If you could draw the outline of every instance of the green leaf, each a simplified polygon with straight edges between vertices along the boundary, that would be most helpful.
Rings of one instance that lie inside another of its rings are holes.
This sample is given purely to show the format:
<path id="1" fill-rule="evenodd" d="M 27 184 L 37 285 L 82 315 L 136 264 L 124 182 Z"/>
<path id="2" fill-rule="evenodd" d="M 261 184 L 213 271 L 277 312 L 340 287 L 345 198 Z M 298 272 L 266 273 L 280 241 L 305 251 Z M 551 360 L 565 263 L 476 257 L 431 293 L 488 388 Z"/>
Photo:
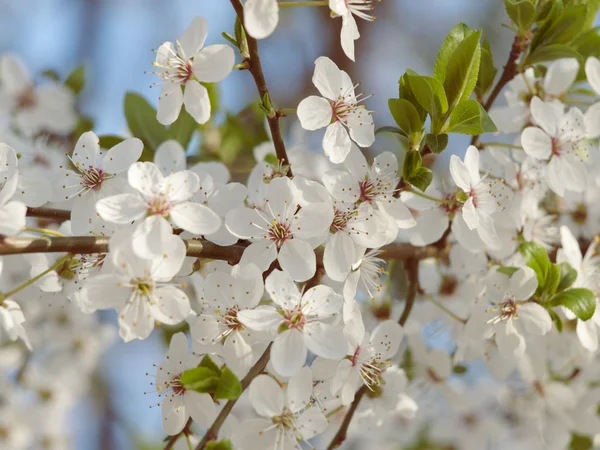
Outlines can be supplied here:
<path id="1" fill-rule="evenodd" d="M 221 36 L 231 44 L 237 48 L 239 49 L 239 46 L 235 38 L 228 33 L 227 32 L 223 32 L 222 31 Z"/>
<path id="2" fill-rule="evenodd" d="M 201 366 L 184 371 L 180 378 L 180 380 L 186 390 L 192 390 L 201 393 L 214 393 L 220 382 L 219 376 L 214 371 L 207 367 Z"/>
<path id="3" fill-rule="evenodd" d="M 561 44 L 553 44 L 538 48 L 529 55 L 524 62 L 524 66 L 528 67 L 532 65 L 564 58 L 576 58 L 582 61 L 582 56 L 575 50 L 569 46 Z"/>
<path id="4" fill-rule="evenodd" d="M 223 399 L 234 400 L 238 398 L 242 393 L 243 389 L 241 384 L 239 380 L 236 376 L 229 368 L 225 366 L 221 371 L 221 375 L 218 381 L 218 385 L 215 394 L 215 399 Z"/>
<path id="5" fill-rule="evenodd" d="M 416 187 L 422 191 L 425 191 L 431 182 L 433 178 L 433 174 L 431 170 L 426 167 L 421 167 L 406 181 L 410 184 L 415 187 Z"/>
<path id="6" fill-rule="evenodd" d="M 114 135 L 106 135 L 102 136 L 99 136 L 99 143 L 101 148 L 105 149 L 109 149 L 120 143 L 124 141 L 124 138 Z"/>
<path id="7" fill-rule="evenodd" d="M 544 24 L 535 34 L 531 44 L 531 52 L 539 48 L 552 44 L 567 44 L 574 40 L 584 29 L 587 16 L 587 9 L 586 5 L 580 5 L 568 8 L 559 13 L 554 14 L 549 21 Z"/>
<path id="8" fill-rule="evenodd" d="M 474 100 L 467 100 L 457 104 L 455 109 L 451 112 L 447 129 L 444 131 L 470 135 L 479 135 L 484 133 L 497 131 L 496 127 L 487 113 L 480 103 Z"/>
<path id="9" fill-rule="evenodd" d="M 419 113 L 420 118 L 424 123 L 427 116 L 427 112 L 419 103 L 415 96 L 409 83 L 409 77 L 413 75 L 419 76 L 417 73 L 409 69 L 408 69 L 403 76 L 399 79 L 399 97 L 408 101 L 413 104 Z"/>
<path id="10" fill-rule="evenodd" d="M 594 447 L 594 442 L 592 438 L 587 436 L 580 435 L 575 433 L 573 433 L 571 441 L 568 448 L 570 450 L 592 450 Z"/>
<path id="11" fill-rule="evenodd" d="M 538 0 L 536 6 L 536 15 L 534 19 L 536 23 L 540 23 L 552 18 L 562 10 L 562 2 L 555 0 Z"/>
<path id="12" fill-rule="evenodd" d="M 215 363 L 209 355 L 204 355 L 199 365 L 199 367 L 205 367 L 209 369 L 219 376 L 220 378 L 221 374 L 221 370 L 219 366 Z"/>
<path id="13" fill-rule="evenodd" d="M 528 0 L 504 0 L 506 10 L 508 15 L 514 24 L 516 24 L 521 32 L 525 31 L 534 20 L 536 11 L 534 5 Z"/>
<path id="14" fill-rule="evenodd" d="M 453 373 L 461 375 L 467 372 L 467 367 L 463 365 L 459 364 L 458 364 L 453 367 Z"/>
<path id="15" fill-rule="evenodd" d="M 153 153 L 163 141 L 168 140 L 168 132 L 165 126 L 159 123 L 156 119 L 156 110 L 139 94 L 129 92 L 125 94 L 124 105 L 124 111 L 128 127 L 132 134 L 142 140 L 146 149 Z"/>
<path id="16" fill-rule="evenodd" d="M 80 65 L 68 76 L 64 84 L 73 91 L 75 95 L 79 94 L 83 89 L 85 85 L 85 65 Z"/>
<path id="17" fill-rule="evenodd" d="M 505 267 L 500 267 L 496 269 L 497 271 L 498 272 L 509 276 L 510 277 L 517 271 L 520 269 L 518 267 L 508 266 L 503 266 Z"/>
<path id="18" fill-rule="evenodd" d="M 473 30 L 463 23 L 459 23 L 450 30 L 443 43 L 438 54 L 434 69 L 434 77 L 443 83 L 445 78 L 446 70 L 449 61 L 452 55 L 461 42 L 469 35 L 473 33 Z"/>
<path id="19" fill-rule="evenodd" d="M 432 116 L 432 120 L 438 120 L 448 109 L 448 101 L 441 82 L 432 77 L 416 75 L 410 75 L 408 79 L 411 89 L 419 105 Z"/>
<path id="20" fill-rule="evenodd" d="M 402 173 L 403 178 L 406 180 L 410 179 L 410 177 L 416 174 L 421 167 L 422 163 L 422 156 L 418 150 L 411 150 L 406 153 L 403 166 Z"/>
<path id="21" fill-rule="evenodd" d="M 192 137 L 197 128 L 197 125 L 195 121 L 188 112 L 182 109 L 178 118 L 168 129 L 168 138 L 177 140 L 182 146 L 186 150 Z"/>
<path id="22" fill-rule="evenodd" d="M 548 312 L 552 320 L 552 321 L 557 329 L 557 331 L 562 332 L 564 327 L 564 323 L 560 317 L 555 311 L 551 309 L 547 309 Z"/>
<path id="23" fill-rule="evenodd" d="M 487 39 L 484 39 L 481 51 L 481 57 L 478 76 L 475 91 L 477 96 L 482 97 L 492 86 L 497 73 L 497 69 L 494 65 L 493 59 L 489 43 Z"/>
<path id="24" fill-rule="evenodd" d="M 546 251 L 544 247 L 532 241 L 522 243 L 519 247 L 520 252 L 527 265 L 535 271 L 537 276 L 539 286 L 544 286 L 551 263 Z"/>
<path id="25" fill-rule="evenodd" d="M 60 77 L 58 73 L 55 70 L 51 69 L 46 69 L 40 74 L 43 76 L 56 82 L 60 81 Z"/>
<path id="26" fill-rule="evenodd" d="M 570 287 L 575 281 L 577 277 L 577 271 L 573 268 L 568 264 L 568 263 L 564 262 L 559 264 L 560 268 L 560 280 L 559 284 L 557 288 L 557 292 L 560 292 Z"/>
<path id="27" fill-rule="evenodd" d="M 544 284 L 539 293 L 544 296 L 546 299 L 549 298 L 555 294 L 559 285 L 561 277 L 561 267 L 557 264 L 551 264 L 549 267 L 546 279 Z"/>
<path id="28" fill-rule="evenodd" d="M 92 131 L 94 127 L 94 123 L 93 119 L 85 115 L 81 115 L 78 120 L 73 131 L 73 135 L 78 138 L 84 133 L 88 131 Z"/>
<path id="29" fill-rule="evenodd" d="M 380 133 L 388 133 L 397 134 L 404 137 L 408 137 L 405 131 L 404 131 L 399 128 L 391 126 L 384 126 L 375 130 L 375 135 L 379 134 Z"/>
<path id="30" fill-rule="evenodd" d="M 432 152 L 436 154 L 440 153 L 447 147 L 449 138 L 447 134 L 426 134 L 426 141 L 427 145 Z"/>
<path id="31" fill-rule="evenodd" d="M 467 100 L 475 87 L 478 75 L 481 55 L 481 47 L 480 42 L 481 34 L 481 30 L 474 32 L 463 40 L 456 49 L 449 60 L 446 70 L 446 74 L 443 86 L 446 94 L 450 111 L 457 104 L 463 100 Z"/>
<path id="32" fill-rule="evenodd" d="M 589 320 L 593 315 L 595 311 L 596 305 L 595 297 L 593 292 L 584 288 L 573 288 L 556 294 L 552 299 L 551 306 L 563 306 L 567 308 L 572 312 L 580 319 L 584 321 Z"/>
<path id="33" fill-rule="evenodd" d="M 419 133 L 422 131 L 424 122 L 421 119 L 417 110 L 414 105 L 407 100 L 403 99 L 388 99 L 388 105 L 391 113 L 394 119 L 401 129 L 405 131 L 408 134 Z"/>
<path id="34" fill-rule="evenodd" d="M 222 440 L 218 442 L 208 442 L 205 448 L 208 450 L 232 450 L 232 444 L 230 440 L 226 439 L 227 440 Z"/>

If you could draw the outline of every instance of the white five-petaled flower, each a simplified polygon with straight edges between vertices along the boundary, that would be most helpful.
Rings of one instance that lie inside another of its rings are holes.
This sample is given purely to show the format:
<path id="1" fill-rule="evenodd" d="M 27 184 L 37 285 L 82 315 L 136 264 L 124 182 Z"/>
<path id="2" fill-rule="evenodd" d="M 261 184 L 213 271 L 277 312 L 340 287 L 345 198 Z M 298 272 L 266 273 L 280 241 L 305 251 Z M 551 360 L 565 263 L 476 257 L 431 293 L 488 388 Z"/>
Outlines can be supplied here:
<path id="1" fill-rule="evenodd" d="M 288 177 L 274 179 L 270 181 L 263 210 L 243 207 L 232 210 L 226 215 L 226 226 L 231 233 L 239 238 L 252 240 L 252 244 L 244 250 L 241 263 L 254 263 L 263 271 L 267 270 L 272 262 L 277 259 L 282 269 L 286 271 L 297 281 L 305 281 L 314 275 L 316 268 L 316 260 L 313 248 L 320 244 L 314 240 L 323 237 L 326 233 L 332 221 L 331 205 L 323 203 L 306 204 L 299 210 L 300 203 L 293 184 Z"/>
<path id="2" fill-rule="evenodd" d="M 17 191 L 19 180 L 19 174 L 17 170 L 17 156 L 15 151 L 9 146 L 5 144 L 0 144 L 0 235 L 14 235 L 26 224 L 26 213 L 27 209 L 26 205 L 18 201 L 11 200 Z"/>
<path id="3" fill-rule="evenodd" d="M 552 321 L 549 314 L 544 307 L 533 301 L 529 301 L 538 287 L 537 274 L 529 267 L 520 268 L 511 276 L 498 272 L 494 266 L 486 281 L 486 288 L 482 298 L 489 303 L 482 315 L 475 313 L 470 317 L 469 321 L 484 321 L 488 326 L 486 334 L 494 333 L 496 343 L 500 352 L 505 358 L 509 359 L 523 355 L 526 345 L 524 335 L 531 335 L 542 336 L 552 329 Z"/>
<path id="4" fill-rule="evenodd" d="M 333 394 L 340 393 L 342 404 L 349 405 L 354 399 L 356 390 L 364 383 L 371 390 L 381 383 L 381 377 L 383 372 L 389 364 L 389 359 L 397 353 L 403 336 L 403 328 L 396 322 L 392 320 L 383 321 L 370 333 L 366 332 L 360 311 L 356 310 L 346 322 L 344 332 L 348 340 L 348 350 L 346 358 L 341 360 L 333 380 L 331 388 Z"/>
<path id="5" fill-rule="evenodd" d="M 283 271 L 275 270 L 266 280 L 266 289 L 276 306 L 260 306 L 256 308 L 243 310 L 237 314 L 241 323 L 254 330 L 277 332 L 271 352 L 271 359 L 274 368 L 281 376 L 292 376 L 305 364 L 308 349 L 316 355 L 330 359 L 340 359 L 345 353 L 347 346 L 341 327 L 330 324 L 331 320 L 339 313 L 343 303 L 343 298 L 328 286 L 318 285 L 301 294 L 289 274 Z"/>
<path id="6" fill-rule="evenodd" d="M 157 367 L 155 386 L 156 390 L 161 397 L 162 421 L 163 431 L 169 435 L 175 435 L 181 432 L 190 416 L 197 423 L 207 428 L 216 416 L 216 408 L 210 395 L 187 390 L 181 381 L 181 376 L 185 371 L 196 367 L 201 359 L 197 356 L 189 354 L 187 338 L 184 333 L 179 332 L 172 336 L 165 361 Z"/>
<path id="7" fill-rule="evenodd" d="M 20 338 L 31 351 L 32 348 L 27 334 L 22 324 L 26 321 L 19 305 L 9 298 L 4 298 L 0 303 L 0 341 L 6 337 L 11 341 L 15 341 Z M 3 264 L 3 259 L 0 258 L 0 273 L 2 272 Z"/>
<path id="8" fill-rule="evenodd" d="M 345 54 L 353 61 L 355 60 L 354 43 L 360 36 L 354 15 L 362 19 L 369 21 L 374 21 L 375 17 L 369 13 L 374 9 L 372 0 L 329 0 L 329 6 L 333 13 L 342 17 L 341 40 L 341 44 Z"/>
<path id="9" fill-rule="evenodd" d="M 277 0 L 248 0 L 244 2 L 244 23 L 245 29 L 252 38 L 259 39 L 263 39 L 271 35 L 277 26 L 279 21 L 279 8 Z"/>
<path id="10" fill-rule="evenodd" d="M 156 59 L 153 64 L 157 69 L 156 73 L 164 82 L 159 98 L 157 115 L 157 119 L 161 124 L 168 125 L 174 122 L 178 118 L 182 105 L 185 104 L 186 110 L 199 124 L 205 123 L 210 119 L 211 109 L 208 91 L 200 82 L 215 83 L 221 81 L 228 76 L 233 69 L 235 58 L 233 50 L 230 46 L 220 44 L 203 47 L 208 31 L 207 21 L 201 17 L 195 17 L 192 23 L 176 43 L 166 42 L 161 45 L 157 51 Z"/>
<path id="11" fill-rule="evenodd" d="M 346 72 L 339 69 L 335 63 L 326 57 L 319 57 L 315 62 L 315 69 L 312 81 L 322 96 L 310 96 L 300 102 L 297 109 L 297 114 L 302 127 L 307 130 L 315 130 L 327 127 L 323 141 L 323 150 L 333 163 L 342 163 L 350 151 L 353 141 L 361 147 L 369 147 L 375 140 L 373 119 L 370 111 L 361 104 L 368 97 L 362 93 L 356 96 L 355 91 L 358 84 L 354 84 Z"/>
<path id="12" fill-rule="evenodd" d="M 239 312 L 256 307 L 260 301 L 264 290 L 262 274 L 254 264 L 249 264 L 244 266 L 238 265 L 230 273 L 223 271 L 217 271 L 209 273 L 203 283 L 200 300 L 202 311 L 198 316 L 189 319 L 193 343 L 200 344 L 196 348 L 200 351 L 208 345 L 213 345 L 223 357 L 227 366 L 235 373 L 245 375 L 251 366 L 253 355 L 252 345 L 255 340 L 251 333 L 243 324 L 238 317 Z"/>
<path id="13" fill-rule="evenodd" d="M 169 283 L 181 268 L 186 254 L 186 249 L 182 239 L 172 234 L 166 243 L 164 254 L 157 258 L 149 260 L 138 257 L 131 247 L 131 234 L 127 229 L 123 233 L 112 238 L 110 255 L 114 266 L 113 271 L 88 278 L 83 289 L 79 293 L 80 302 L 86 305 L 88 311 L 113 308 L 119 311 L 119 333 L 125 342 L 135 339 L 146 339 L 154 328 L 156 322 L 172 325 L 178 324 L 187 318 L 190 312 L 190 302 L 185 293 L 175 285 Z"/>
<path id="14" fill-rule="evenodd" d="M 452 155 L 450 163 L 450 172 L 455 184 L 468 196 L 461 209 L 462 218 L 470 230 L 476 230 L 482 241 L 491 249 L 499 249 L 501 242 L 491 216 L 499 207 L 497 195 L 494 191 L 494 186 L 500 184 L 480 174 L 479 152 L 475 146 L 469 146 L 465 155 L 464 162 L 459 159 L 456 155 Z"/>
<path id="15" fill-rule="evenodd" d="M 531 102 L 531 114 L 537 126 L 528 127 L 522 132 L 521 141 L 524 151 L 530 156 L 539 160 L 547 161 L 545 173 L 550 189 L 560 196 L 564 196 L 566 190 L 581 192 L 586 188 L 587 172 L 584 161 L 588 158 L 588 144 L 583 112 L 576 108 L 571 108 L 565 114 L 564 105 L 557 102 L 553 103 L 544 102 L 535 96 Z"/>
<path id="16" fill-rule="evenodd" d="M 212 233 L 218 230 L 221 224 L 220 218 L 208 207 L 189 201 L 200 187 L 198 175 L 188 170 L 177 172 L 165 177 L 154 163 L 147 162 L 138 162 L 128 169 L 128 183 L 139 192 L 114 195 L 100 200 L 96 205 L 97 213 L 106 221 L 121 224 L 127 224 L 143 219 L 136 227 L 133 237 L 133 248 L 140 257 L 147 258 L 159 257 L 165 252 L 172 233 L 170 221 L 176 226 L 197 235 Z"/>
<path id="17" fill-rule="evenodd" d="M 312 403 L 313 387 L 313 379 L 311 369 L 305 366 L 295 376 L 291 378 L 285 391 L 281 387 L 277 381 L 267 375 L 260 375 L 253 380 L 249 388 L 250 401 L 254 409 L 263 418 L 246 420 L 243 424 L 233 440 L 237 448 L 248 450 L 274 449 L 283 450 L 294 450 L 301 449 L 301 442 L 306 441 L 323 432 L 328 427 L 328 421 L 319 408 Z"/>
<path id="18" fill-rule="evenodd" d="M 128 187 L 125 179 L 117 175 L 129 169 L 131 165 L 137 161 L 142 154 L 143 146 L 142 141 L 136 138 L 127 139 L 111 148 L 107 153 L 100 150 L 99 139 L 94 132 L 90 131 L 81 135 L 70 158 L 76 170 L 72 170 L 62 167 L 57 172 L 57 178 L 52 200 L 58 202 L 74 198 L 71 217 L 71 226 L 74 234 L 88 234 L 97 230 L 98 216 L 96 209 L 96 203 L 103 198 L 123 192 Z"/>

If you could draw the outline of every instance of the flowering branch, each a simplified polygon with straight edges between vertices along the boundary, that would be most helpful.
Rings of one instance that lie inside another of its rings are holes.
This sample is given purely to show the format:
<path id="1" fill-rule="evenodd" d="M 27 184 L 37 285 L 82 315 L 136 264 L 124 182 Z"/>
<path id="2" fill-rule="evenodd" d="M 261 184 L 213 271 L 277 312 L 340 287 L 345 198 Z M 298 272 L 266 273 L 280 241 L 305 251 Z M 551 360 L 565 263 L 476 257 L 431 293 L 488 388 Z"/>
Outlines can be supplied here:
<path id="1" fill-rule="evenodd" d="M 261 99 L 270 97 L 269 91 L 267 85 L 262 68 L 257 41 L 246 32 L 246 37 L 248 45 L 249 56 L 245 60 L 248 64 L 248 69 L 253 77 Z M 289 159 L 286 152 L 285 145 L 279 122 L 279 115 L 275 113 L 271 116 L 267 115 L 268 122 L 277 157 L 280 162 L 289 164 Z M 244 18 L 244 10 L 243 5 L 240 0 L 231 0 L 231 3 L 245 31 Z M 291 177 L 293 172 L 290 167 L 287 174 Z"/>
<path id="2" fill-rule="evenodd" d="M 203 450 L 209 442 L 217 439 L 221 427 L 238 400 L 236 399 L 227 402 L 213 423 L 197 446 L 195 450 Z M 253 380 L 264 371 L 269 361 L 270 357 L 272 343 L 270 343 L 262 355 L 241 382 L 242 390 L 245 391 Z"/>

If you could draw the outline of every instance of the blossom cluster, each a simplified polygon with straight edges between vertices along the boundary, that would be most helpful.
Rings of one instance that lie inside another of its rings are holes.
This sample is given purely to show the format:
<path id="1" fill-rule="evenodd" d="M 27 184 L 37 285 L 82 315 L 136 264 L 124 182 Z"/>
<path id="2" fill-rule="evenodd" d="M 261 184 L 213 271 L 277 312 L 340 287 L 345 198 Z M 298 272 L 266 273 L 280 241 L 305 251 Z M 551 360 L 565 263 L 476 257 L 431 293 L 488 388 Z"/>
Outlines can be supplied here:
<path id="1" fill-rule="evenodd" d="M 413 118 L 397 120 L 409 148 L 374 153 L 375 127 L 367 98 L 347 74 L 325 55 L 316 59 L 312 81 L 316 92 L 296 105 L 299 135 L 325 129 L 320 147 L 314 148 L 301 139 L 288 150 L 289 160 L 278 159 L 280 146 L 273 136 L 252 149 L 255 160 L 245 181 L 220 161 L 192 160 L 185 142 L 169 132 L 189 117 L 194 131 L 212 123 L 210 90 L 235 69 L 258 71 L 247 52 L 248 40 L 267 38 L 277 26 L 279 3 L 274 0 L 247 0 L 243 5 L 244 19 L 234 40 L 244 61 L 236 67 L 234 48 L 220 44 L 206 45 L 207 21 L 197 16 L 179 39 L 159 46 L 154 64 L 162 84 L 155 120 L 166 137 L 155 147 L 143 134 L 111 140 L 81 128 L 76 89 L 53 78 L 38 86 L 17 57 L 8 54 L 0 58 L 0 98 L 4 99 L 0 135 L 0 251 L 18 242 L 88 242 L 94 248 L 80 252 L 74 243 L 53 254 L 34 246 L 1 259 L 0 310 L 1 365 L 7 368 L 0 377 L 0 448 L 68 448 L 67 412 L 94 384 L 101 354 L 115 338 L 127 342 L 172 329 L 166 360 L 157 366 L 153 387 L 159 398 L 163 431 L 177 448 L 205 448 L 206 440 L 219 440 L 225 447 L 239 450 L 321 448 L 350 441 L 354 448 L 541 448 L 564 449 L 576 438 L 600 440 L 598 372 L 600 312 L 599 204 L 600 59 L 561 58 L 516 75 L 504 93 L 508 106 L 491 108 L 488 115 L 502 134 L 498 143 L 479 132 L 462 157 L 438 158 L 429 171 L 420 157 L 437 152 L 432 141 L 422 131 L 427 113 L 437 128 L 440 110 L 409 106 L 423 117 L 415 134 Z M 354 61 L 354 42 L 359 36 L 355 16 L 370 21 L 371 1 L 329 1 L 332 16 L 342 18 L 341 44 L 347 56 Z M 447 85 L 445 130 L 459 129 L 449 108 L 471 101 L 452 97 Z M 267 96 L 260 100 L 270 122 L 280 118 Z M 99 319 L 98 310 L 116 310 L 116 327 Z M 40 206 L 68 214 L 39 218 Z M 344 413 L 354 420 L 343 425 Z"/>

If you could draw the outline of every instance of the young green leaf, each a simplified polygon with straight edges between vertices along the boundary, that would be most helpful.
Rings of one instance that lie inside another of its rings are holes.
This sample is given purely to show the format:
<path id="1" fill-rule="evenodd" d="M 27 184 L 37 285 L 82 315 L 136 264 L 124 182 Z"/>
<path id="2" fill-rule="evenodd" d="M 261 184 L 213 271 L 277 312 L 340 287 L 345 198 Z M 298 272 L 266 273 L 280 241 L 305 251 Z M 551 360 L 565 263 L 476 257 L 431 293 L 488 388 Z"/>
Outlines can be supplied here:
<path id="1" fill-rule="evenodd" d="M 122 137 L 114 135 L 105 135 L 103 136 L 99 136 L 99 144 L 101 148 L 105 149 L 109 149 L 125 140 Z"/>
<path id="2" fill-rule="evenodd" d="M 446 72 L 446 68 L 452 55 L 461 42 L 469 35 L 473 33 L 473 30 L 463 23 L 459 23 L 450 30 L 441 47 L 434 67 L 434 77 L 442 83 L 444 82 Z"/>
<path id="3" fill-rule="evenodd" d="M 577 271 L 573 268 L 566 262 L 559 263 L 561 273 L 560 276 L 560 280 L 559 284 L 557 288 L 557 292 L 560 292 L 570 287 L 575 281 L 577 277 Z"/>
<path id="4" fill-rule="evenodd" d="M 527 67 L 544 62 L 548 62 L 564 58 L 574 58 L 582 60 L 582 56 L 570 46 L 559 44 L 553 44 L 542 47 L 539 47 L 529 54 L 523 65 Z"/>
<path id="5" fill-rule="evenodd" d="M 506 11 L 512 22 L 518 27 L 521 34 L 529 28 L 535 17 L 535 7 L 530 0 L 504 0 Z"/>
<path id="6" fill-rule="evenodd" d="M 554 12 L 550 18 L 535 34 L 531 44 L 531 52 L 539 48 L 552 44 L 567 44 L 574 40 L 584 29 L 587 16 L 587 5 L 579 5 L 567 8 L 559 12 Z"/>
<path id="7" fill-rule="evenodd" d="M 186 149 L 193 135 L 197 128 L 197 124 L 187 111 L 182 109 L 178 118 L 168 129 L 168 138 L 177 140 L 181 144 L 184 149 Z"/>
<path id="8" fill-rule="evenodd" d="M 417 171 L 406 180 L 408 183 L 424 192 L 431 182 L 433 178 L 433 174 L 431 170 L 426 167 L 420 167 Z"/>
<path id="9" fill-rule="evenodd" d="M 456 49 L 448 62 L 445 79 L 443 85 L 451 111 L 460 101 L 467 100 L 475 87 L 479 71 L 481 52 L 480 40 L 481 36 L 481 30 L 472 33 L 463 40 Z"/>
<path id="10" fill-rule="evenodd" d="M 161 143 L 168 139 L 168 133 L 166 127 L 156 120 L 156 110 L 139 94 L 129 92 L 125 94 L 124 103 L 124 112 L 128 127 L 132 134 L 143 141 L 145 149 L 154 152 Z"/>
<path id="11" fill-rule="evenodd" d="M 403 99 L 388 99 L 388 105 L 391 113 L 394 119 L 401 129 L 405 131 L 407 134 L 420 133 L 424 124 L 420 117 L 418 112 L 414 105 L 407 100 Z"/>
<path id="12" fill-rule="evenodd" d="M 446 132 L 451 132 L 470 135 L 478 135 L 489 132 L 496 132 L 497 128 L 485 110 L 480 103 L 474 100 L 467 100 L 457 104 L 450 114 L 449 123 Z"/>
<path id="13" fill-rule="evenodd" d="M 489 43 L 487 39 L 484 39 L 481 49 L 481 57 L 478 77 L 475 89 L 475 92 L 478 97 L 483 97 L 492 86 L 497 73 L 497 69 L 494 65 L 493 59 Z"/>
<path id="14" fill-rule="evenodd" d="M 416 75 L 410 75 L 408 79 L 412 92 L 420 106 L 432 116 L 432 120 L 438 120 L 448 109 L 448 101 L 445 94 L 443 85 L 436 79 L 431 77 Z"/>
<path id="15" fill-rule="evenodd" d="M 382 133 L 390 133 L 399 135 L 403 137 L 408 137 L 405 131 L 404 131 L 399 128 L 391 126 L 384 126 L 375 130 L 375 135 Z"/>
<path id="16" fill-rule="evenodd" d="M 540 295 L 544 296 L 545 299 L 548 299 L 556 293 L 560 282 L 561 276 L 561 267 L 557 264 L 550 264 L 544 285 L 538 288 Z"/>
<path id="17" fill-rule="evenodd" d="M 208 442 L 206 446 L 206 450 L 231 450 L 233 449 L 231 441 L 227 439 L 216 442 L 212 441 L 213 442 Z"/>
<path id="18" fill-rule="evenodd" d="M 574 288 L 566 290 L 555 295 L 552 299 L 552 306 L 563 306 L 567 308 L 572 312 L 580 319 L 584 321 L 589 320 L 595 312 L 596 304 L 594 293 L 588 289 L 582 288 Z"/>
<path id="19" fill-rule="evenodd" d="M 503 266 L 503 267 L 496 268 L 497 272 L 502 273 L 509 276 L 510 277 L 517 271 L 520 269 L 518 267 L 508 266 Z"/>
<path id="20" fill-rule="evenodd" d="M 440 153 L 447 147 L 449 138 L 447 134 L 426 134 L 426 141 L 427 145 L 432 152 L 436 154 Z"/>
<path id="21" fill-rule="evenodd" d="M 218 381 L 218 385 L 215 392 L 215 399 L 223 399 L 234 400 L 238 398 L 242 393 L 243 389 L 241 384 L 239 380 L 236 376 L 229 368 L 225 366 L 221 371 L 221 375 Z"/>
<path id="22" fill-rule="evenodd" d="M 415 106 L 421 119 L 424 123 L 427 116 L 427 112 L 419 103 L 415 96 L 409 83 L 409 76 L 419 76 L 417 73 L 409 69 L 405 73 L 399 80 L 399 98 L 407 100 Z"/>
<path id="23" fill-rule="evenodd" d="M 522 243 L 519 247 L 520 252 L 527 265 L 535 271 L 537 276 L 539 286 L 543 286 L 546 280 L 549 268 L 551 263 L 545 248 L 538 244 L 532 241 Z"/>
<path id="24" fill-rule="evenodd" d="M 220 377 L 221 375 L 221 370 L 219 366 L 215 363 L 209 355 L 205 355 L 202 359 L 199 365 L 199 367 L 205 367 L 209 369 Z"/>
<path id="25" fill-rule="evenodd" d="M 72 90 L 75 95 L 78 95 L 83 89 L 85 85 L 85 65 L 80 65 L 68 76 L 65 82 L 65 86 Z"/>
<path id="26" fill-rule="evenodd" d="M 560 317 L 555 311 L 551 309 L 547 309 L 548 312 L 552 320 L 552 321 L 557 329 L 557 331 L 562 332 L 564 327 L 563 321 Z"/>
<path id="27" fill-rule="evenodd" d="M 179 380 L 186 390 L 192 390 L 201 393 L 214 393 L 220 383 L 219 375 L 209 368 L 201 366 L 184 371 Z"/>
<path id="28" fill-rule="evenodd" d="M 403 179 L 408 180 L 412 176 L 416 174 L 421 167 L 422 163 L 422 156 L 418 150 L 411 150 L 406 153 L 403 166 L 402 173 Z"/>

